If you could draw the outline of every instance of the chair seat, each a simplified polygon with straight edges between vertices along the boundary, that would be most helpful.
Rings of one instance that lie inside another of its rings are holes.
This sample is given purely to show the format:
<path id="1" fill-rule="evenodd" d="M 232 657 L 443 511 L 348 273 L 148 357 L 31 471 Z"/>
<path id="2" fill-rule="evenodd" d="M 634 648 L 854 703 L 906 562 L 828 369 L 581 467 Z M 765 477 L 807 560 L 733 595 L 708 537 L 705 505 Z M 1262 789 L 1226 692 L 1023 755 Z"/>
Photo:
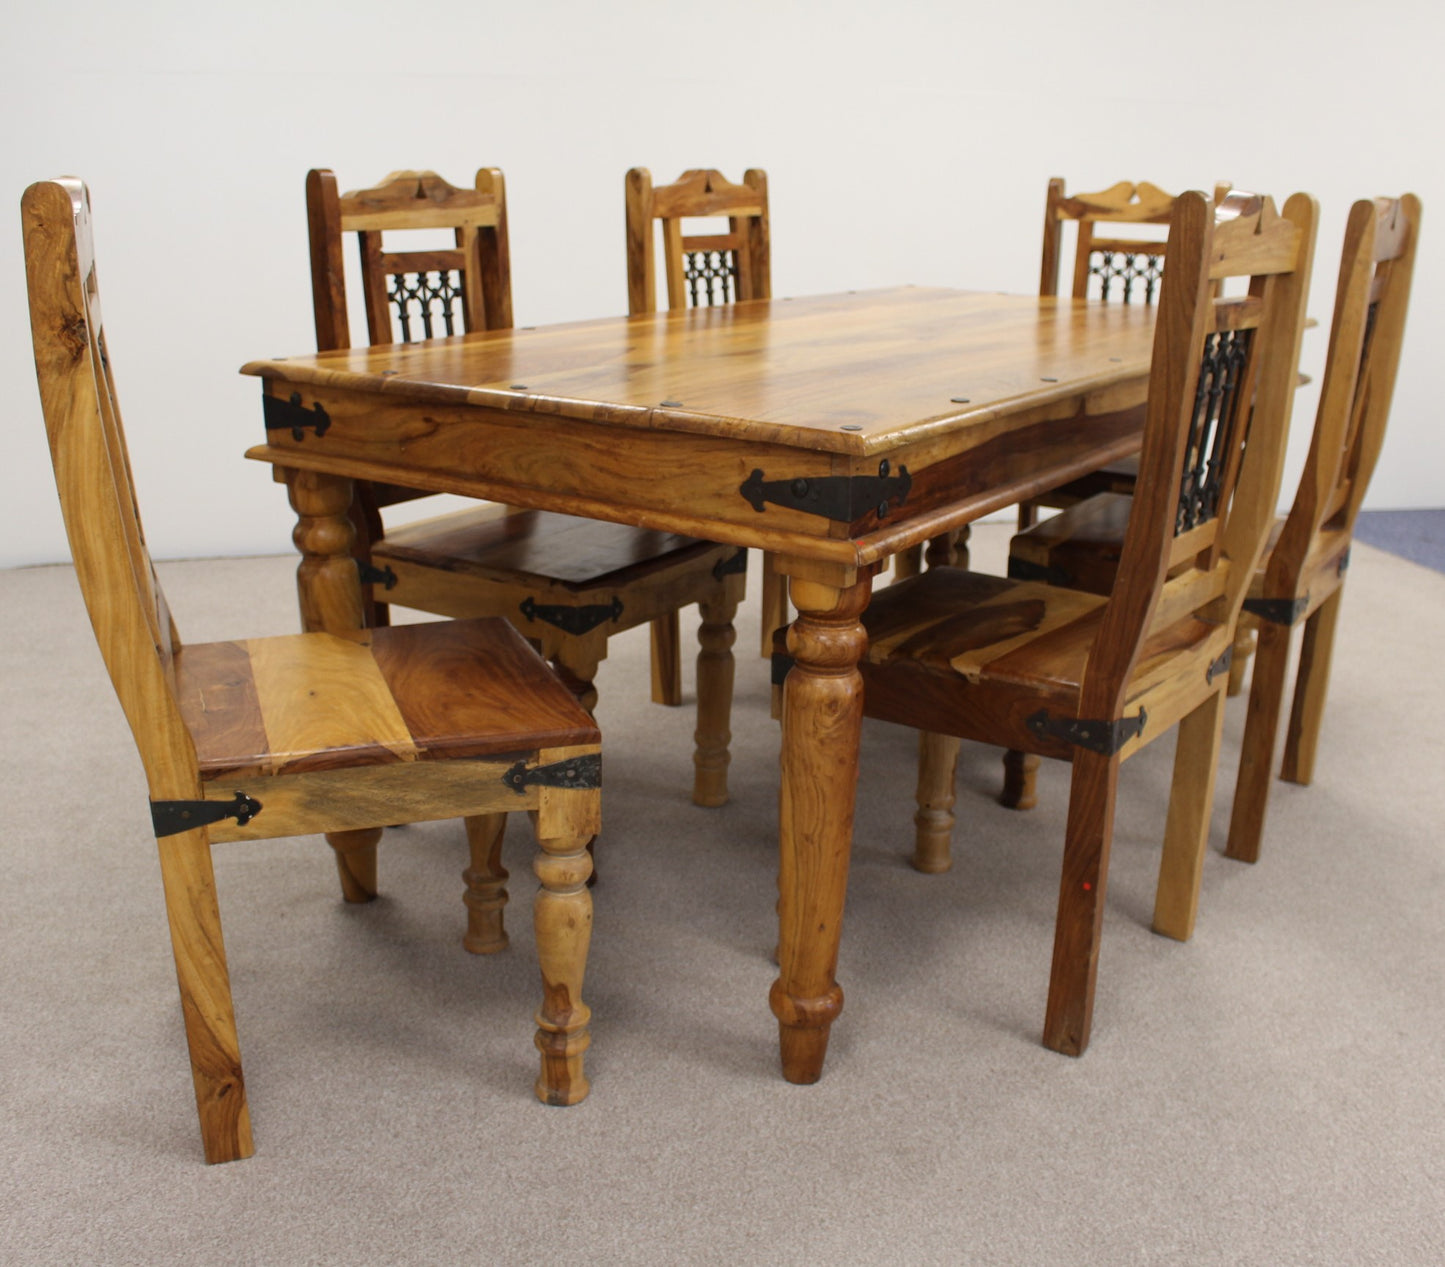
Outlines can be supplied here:
<path id="1" fill-rule="evenodd" d="M 868 715 L 935 731 L 1057 756 L 1069 756 L 1068 746 L 1031 731 L 1027 719 L 1043 708 L 1056 717 L 1078 717 L 1083 677 L 1106 602 L 1099 596 L 1036 582 L 1020 582 L 943 566 L 877 592 L 863 618 L 870 642 L 863 664 Z M 1202 670 L 1228 642 L 1227 633 L 1217 626 L 1189 616 L 1146 639 L 1126 690 L 1123 712 L 1133 715 L 1143 703 L 1158 712 L 1153 697 L 1165 692 L 1173 678 Z M 1158 722 L 1166 728 L 1171 708 L 1166 700 Z M 1161 727 L 1151 726 L 1146 741 Z"/>
<path id="2" fill-rule="evenodd" d="M 1137 453 L 1114 461 L 1033 499 L 1035 504 L 1047 507 L 1066 507 L 1099 494 L 1108 493 L 1131 493 L 1138 479 L 1139 461 Z"/>
<path id="3" fill-rule="evenodd" d="M 1131 495 L 1107 491 L 1085 499 L 1016 534 L 1010 541 L 1008 575 L 1018 580 L 1034 580 L 1106 596 L 1112 590 L 1132 504 Z"/>
<path id="4" fill-rule="evenodd" d="M 704 554 L 735 555 L 736 547 L 718 545 L 684 536 L 553 512 L 488 506 L 467 509 L 405 525 L 389 526 L 385 537 L 372 548 L 373 562 L 380 566 L 383 560 L 433 568 L 487 581 L 516 580 L 577 590 L 622 586 Z"/>
<path id="5" fill-rule="evenodd" d="M 595 723 L 513 628 L 504 621 L 490 618 L 366 629 L 345 637 L 320 633 L 183 646 L 174 657 L 180 711 L 195 743 L 202 782 L 294 774 L 347 768 L 486 757 L 532 749 L 558 749 L 600 742 Z"/>

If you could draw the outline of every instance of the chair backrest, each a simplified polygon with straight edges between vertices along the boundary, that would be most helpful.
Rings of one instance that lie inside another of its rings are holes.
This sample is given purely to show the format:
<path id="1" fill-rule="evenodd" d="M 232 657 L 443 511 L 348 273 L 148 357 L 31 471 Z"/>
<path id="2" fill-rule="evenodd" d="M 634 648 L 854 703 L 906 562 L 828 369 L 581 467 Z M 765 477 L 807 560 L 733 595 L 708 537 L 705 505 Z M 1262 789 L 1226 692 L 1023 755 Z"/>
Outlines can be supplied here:
<path id="1" fill-rule="evenodd" d="M 1413 273 L 1421 209 L 1420 199 L 1408 194 L 1396 199 L 1360 200 L 1352 206 L 1347 223 L 1325 369 L 1313 436 L 1295 500 L 1270 558 L 1266 591 L 1272 595 L 1294 593 L 1315 538 L 1323 532 L 1338 533 L 1347 542 L 1382 446 L 1394 388 Z"/>
<path id="2" fill-rule="evenodd" d="M 65 179 L 32 184 L 22 200 L 28 290 L 36 370 L 58 492 L 79 583 L 105 664 L 141 754 L 154 800 L 198 795 L 195 749 L 177 704 L 174 658 L 180 642 L 145 543 L 102 323 L 95 267 L 88 191 L 79 180 Z"/>
<path id="3" fill-rule="evenodd" d="M 730 183 L 717 170 L 688 170 L 673 184 L 655 187 L 647 168 L 632 168 L 625 179 L 629 314 L 656 312 L 655 245 L 654 221 L 661 221 L 668 306 L 672 309 L 771 297 L 769 213 L 766 172 L 749 168 L 741 185 Z M 684 219 L 728 217 L 727 232 L 683 233 Z"/>
<path id="4" fill-rule="evenodd" d="M 1165 232 L 1100 237 L 1098 225 L 1168 226 L 1175 197 L 1150 183 L 1120 182 L 1103 191 L 1067 196 L 1063 178 L 1052 178 L 1047 189 L 1039 294 L 1049 297 L 1058 294 L 1063 252 L 1064 225 L 1071 222 L 1078 228 L 1069 296 L 1151 304 L 1157 298 L 1166 249 Z"/>
<path id="5" fill-rule="evenodd" d="M 343 243 L 346 232 L 358 235 L 369 344 L 385 344 L 513 325 L 505 182 L 498 168 L 479 169 L 473 189 L 456 188 L 431 171 L 394 171 L 374 188 L 342 194 L 330 169 L 314 169 L 308 173 L 306 187 L 314 308 L 319 350 L 352 347 L 347 310 Z M 453 230 L 454 246 L 389 252 L 383 245 L 384 233 Z"/>
<path id="6" fill-rule="evenodd" d="M 1083 716 L 1118 716 L 1125 690 L 1147 639 L 1192 617 L 1223 629 L 1226 644 L 1275 515 L 1313 255 L 1316 211 L 1313 199 L 1300 193 L 1287 200 L 1282 217 L 1269 197 L 1233 192 L 1218 206 L 1193 191 L 1175 198 L 1157 315 L 1140 470 L 1118 570 L 1119 580 L 1106 605 L 1083 684 Z"/>

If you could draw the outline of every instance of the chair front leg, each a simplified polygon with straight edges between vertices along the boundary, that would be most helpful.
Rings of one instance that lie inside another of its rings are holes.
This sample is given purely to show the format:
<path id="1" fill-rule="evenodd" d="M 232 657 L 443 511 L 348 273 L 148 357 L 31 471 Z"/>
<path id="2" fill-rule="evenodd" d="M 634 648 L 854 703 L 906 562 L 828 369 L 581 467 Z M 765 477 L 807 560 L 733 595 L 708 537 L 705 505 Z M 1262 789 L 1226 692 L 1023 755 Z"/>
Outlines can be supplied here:
<path id="1" fill-rule="evenodd" d="M 1189 940 L 1194 928 L 1210 824 L 1224 713 L 1225 691 L 1216 690 L 1179 723 L 1171 792 L 1153 921 L 1154 931 L 1181 941 Z"/>
<path id="2" fill-rule="evenodd" d="M 254 1150 L 232 998 L 222 936 L 208 834 L 202 828 L 158 839 L 161 874 L 205 1158 L 210 1164 L 250 1157 Z"/>
<path id="3" fill-rule="evenodd" d="M 956 767 L 961 741 L 953 736 L 919 731 L 918 808 L 915 814 L 915 847 L 911 863 L 920 872 L 934 874 L 946 872 L 951 868 L 951 838 L 954 825 Z"/>
<path id="4" fill-rule="evenodd" d="M 343 897 L 347 903 L 362 904 L 374 900 L 378 893 L 378 846 L 383 833 L 381 828 L 364 829 L 325 833 L 325 839 L 334 851 Z"/>
<path id="5" fill-rule="evenodd" d="M 695 771 L 693 804 L 708 807 L 722 806 L 728 799 L 727 773 L 730 760 L 730 716 L 734 687 L 735 663 L 732 650 L 736 635 L 733 623 L 741 595 L 736 587 L 724 584 L 708 599 L 699 603 L 701 619 L 698 631 L 699 650 L 696 664 L 697 702 L 694 761 Z"/>
<path id="6" fill-rule="evenodd" d="M 1086 1050 L 1090 1036 L 1108 864 L 1118 780 L 1119 758 L 1079 749 L 1073 755 L 1071 786 L 1052 964 L 1043 1040 L 1045 1047 L 1076 1057 Z"/>
<path id="7" fill-rule="evenodd" d="M 679 612 L 675 609 L 650 621 L 651 698 L 653 702 L 667 706 L 679 706 L 682 702 L 682 671 Z"/>
<path id="8" fill-rule="evenodd" d="M 1288 663 L 1291 628 L 1266 621 L 1260 624 L 1237 777 L 1225 854 L 1230 858 L 1252 863 L 1258 860 L 1272 776 L 1272 766 Z"/>

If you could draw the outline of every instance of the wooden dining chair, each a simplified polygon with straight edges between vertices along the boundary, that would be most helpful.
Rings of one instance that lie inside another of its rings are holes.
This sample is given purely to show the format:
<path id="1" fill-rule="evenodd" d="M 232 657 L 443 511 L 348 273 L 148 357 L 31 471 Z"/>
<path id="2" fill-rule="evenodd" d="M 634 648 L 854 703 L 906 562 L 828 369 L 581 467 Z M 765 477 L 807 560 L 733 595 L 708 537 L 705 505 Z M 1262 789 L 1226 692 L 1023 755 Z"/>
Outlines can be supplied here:
<path id="1" fill-rule="evenodd" d="M 661 238 L 665 288 L 669 310 L 714 306 L 736 301 L 771 298 L 770 235 L 767 175 L 761 169 L 747 169 L 740 184 L 734 184 L 714 169 L 690 169 L 669 185 L 655 186 L 648 168 L 630 168 L 625 177 L 626 233 L 629 313 L 634 315 L 657 312 L 657 238 Z M 761 654 L 771 656 L 773 631 L 788 621 L 787 577 L 776 570 L 771 554 L 763 554 Z M 727 217 L 726 230 L 714 223 L 710 232 L 685 231 L 685 221 L 717 221 Z"/>
<path id="2" fill-rule="evenodd" d="M 1255 664 L 1226 854 L 1244 861 L 1258 860 L 1294 625 L 1306 627 L 1279 777 L 1302 785 L 1311 782 L 1325 700 L 1335 628 L 1356 518 L 1384 439 L 1409 297 L 1420 214 L 1420 200 L 1409 194 L 1397 199 L 1361 200 L 1351 207 L 1341 259 L 1323 383 L 1312 438 L 1289 516 L 1276 519 L 1237 621 L 1228 693 L 1239 693 L 1257 633 L 1261 653 Z M 1100 493 L 1015 536 L 1010 545 L 1009 574 L 1107 595 L 1115 581 L 1132 504 L 1129 495 Z M 1033 801 L 1031 782 L 1023 795 Z"/>
<path id="3" fill-rule="evenodd" d="M 211 857 L 214 842 L 324 833 L 335 852 L 345 900 L 363 903 L 376 895 L 376 846 L 384 823 L 463 817 L 472 848 L 467 891 L 473 949 L 501 949 L 505 872 L 500 863 L 501 830 L 509 811 L 531 812 L 538 842 L 535 927 L 543 989 L 534 1042 L 542 1056 L 536 1094 L 547 1103 L 570 1104 L 585 1098 L 589 1011 L 580 998 L 592 921 L 586 843 L 599 826 L 600 738 L 593 721 L 514 629 L 495 619 L 194 644 L 182 644 L 149 556 L 139 518 L 96 287 L 88 192 L 79 181 L 67 179 L 31 185 L 22 205 L 34 354 L 58 491 L 79 582 L 105 663 L 140 754 L 148 787 L 205 1155 L 210 1163 L 248 1157 L 253 1146 Z"/>
<path id="4" fill-rule="evenodd" d="M 694 802 L 713 806 L 725 803 L 733 674 L 733 619 L 745 587 L 746 551 L 678 535 L 554 512 L 485 505 L 400 526 L 383 526 L 379 509 L 419 493 L 358 481 L 359 557 L 371 591 L 388 603 L 450 617 L 501 616 L 511 621 L 547 657 L 590 712 L 596 701 L 595 677 L 611 636 L 648 623 L 652 638 L 652 699 L 674 705 L 682 701 L 678 610 L 696 603 L 700 609 Z M 341 194 L 333 172 L 320 168 L 307 174 L 307 199 L 317 339 L 322 351 L 351 347 L 344 265 L 344 235 L 356 233 L 370 344 L 393 343 L 512 326 L 506 185 L 499 169 L 482 168 L 471 190 L 454 187 L 432 172 L 396 171 L 374 188 Z M 383 235 L 451 230 L 456 245 L 398 250 L 383 246 Z"/>
<path id="5" fill-rule="evenodd" d="M 1154 918 L 1155 930 L 1183 941 L 1192 934 L 1209 819 L 1233 626 L 1268 529 L 1279 484 L 1313 248 L 1315 208 L 1311 197 L 1292 196 L 1280 216 L 1269 198 L 1233 193 L 1217 208 L 1200 193 L 1186 193 L 1174 200 L 1160 294 L 1139 477 L 1117 584 L 1108 598 L 1038 582 L 989 577 L 958 568 L 937 567 L 879 591 L 862 617 L 869 644 L 862 666 L 865 715 L 918 728 L 921 739 L 915 866 L 935 872 L 948 867 L 958 737 L 1072 761 L 1072 777 L 1044 1041 L 1053 1050 L 1079 1055 L 1089 1039 L 1119 763 L 1178 725 L 1179 735 Z M 1225 281 L 1248 292 L 1223 299 L 1214 290 Z"/>

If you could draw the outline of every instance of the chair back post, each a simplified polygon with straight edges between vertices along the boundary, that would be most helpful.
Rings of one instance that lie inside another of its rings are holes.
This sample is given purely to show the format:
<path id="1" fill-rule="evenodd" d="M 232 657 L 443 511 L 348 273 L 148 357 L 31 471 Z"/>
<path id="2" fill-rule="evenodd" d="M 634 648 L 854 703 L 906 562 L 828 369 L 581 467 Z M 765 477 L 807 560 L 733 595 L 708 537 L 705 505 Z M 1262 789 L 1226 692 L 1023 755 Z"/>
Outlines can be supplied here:
<path id="1" fill-rule="evenodd" d="M 661 223 L 664 266 L 669 308 L 680 309 L 692 304 L 715 304 L 714 281 L 720 281 L 724 301 L 771 297 L 769 228 L 766 173 L 750 168 L 741 184 L 734 184 L 713 169 L 690 169 L 671 185 L 655 186 L 646 168 L 633 168 L 625 180 L 628 264 L 629 314 L 656 312 L 655 220 Z M 727 234 L 684 234 L 684 219 L 728 217 Z M 702 256 L 704 262 L 689 272 L 689 258 Z M 727 278 L 733 279 L 733 295 L 727 295 Z M 715 269 L 710 262 L 715 255 L 722 262 Z"/>
<path id="2" fill-rule="evenodd" d="M 142 758 L 152 799 L 184 798 L 199 795 L 195 751 L 176 699 L 174 657 L 180 642 L 145 543 L 103 329 L 94 260 L 88 191 L 79 180 L 66 179 L 35 183 L 24 193 L 22 204 L 29 303 L 37 376 L 58 492 L 77 576 L 102 656 Z"/>
<path id="3" fill-rule="evenodd" d="M 1352 207 L 1347 221 L 1325 371 L 1314 430 L 1297 494 L 1269 559 L 1266 592 L 1277 596 L 1299 594 L 1314 539 L 1327 528 L 1348 540 L 1382 446 L 1392 399 L 1412 279 L 1420 211 L 1419 199 L 1409 194 L 1394 199 L 1359 200 Z"/>
<path id="4" fill-rule="evenodd" d="M 1293 195 L 1281 216 L 1268 198 L 1234 192 L 1217 209 L 1202 193 L 1191 192 L 1174 199 L 1156 327 L 1140 471 L 1114 589 L 1104 610 L 1082 685 L 1081 716 L 1118 717 L 1133 669 L 1157 617 L 1170 622 L 1194 613 L 1227 631 L 1237 614 L 1266 536 L 1278 493 L 1314 243 L 1315 203 L 1305 195 Z M 1212 417 L 1226 371 L 1213 367 L 1201 391 L 1206 341 L 1233 338 L 1242 330 L 1253 330 L 1233 370 L 1230 413 Z M 1231 277 L 1249 277 L 1249 296 L 1220 299 L 1217 288 Z M 1211 484 L 1202 513 L 1185 512 L 1203 470 Z M 1180 597 L 1163 606 L 1166 579 Z"/>
<path id="5" fill-rule="evenodd" d="M 1100 192 L 1068 196 L 1062 178 L 1051 178 L 1047 189 L 1040 278 L 1040 296 L 1052 297 L 1058 293 L 1063 247 L 1063 226 L 1066 221 L 1076 224 L 1074 263 L 1069 294 L 1076 299 L 1087 298 L 1092 268 L 1091 256 L 1094 251 L 1158 257 L 1165 253 L 1164 240 L 1097 238 L 1096 227 L 1101 224 L 1169 224 L 1174 196 L 1147 182 L 1120 182 Z M 1157 275 L 1149 275 L 1144 299 L 1149 303 Z"/>

